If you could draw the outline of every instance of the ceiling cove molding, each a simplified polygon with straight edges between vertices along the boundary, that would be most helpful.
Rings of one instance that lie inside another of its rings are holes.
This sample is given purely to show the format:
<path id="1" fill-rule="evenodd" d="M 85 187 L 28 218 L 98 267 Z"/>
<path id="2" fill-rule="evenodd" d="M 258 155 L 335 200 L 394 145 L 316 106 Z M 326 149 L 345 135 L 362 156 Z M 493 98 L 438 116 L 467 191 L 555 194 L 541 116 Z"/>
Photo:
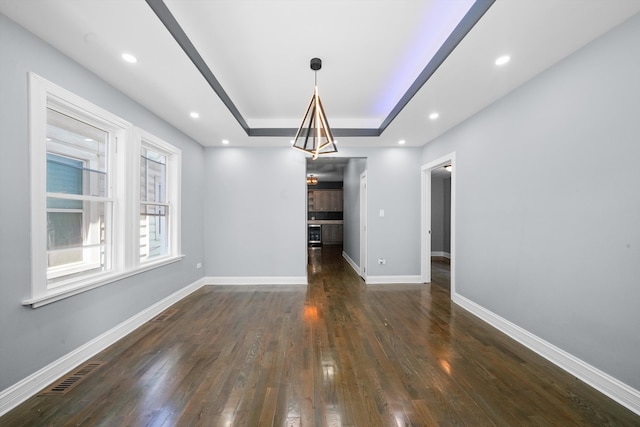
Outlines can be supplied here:
<path id="1" fill-rule="evenodd" d="M 496 0 L 476 0 L 470 9 L 416 79 L 382 122 L 379 128 L 332 128 L 333 135 L 339 137 L 379 137 L 446 59 L 449 55 L 488 10 Z M 170 33 L 231 113 L 249 137 L 292 137 L 296 135 L 297 129 L 293 128 L 251 128 L 188 37 L 166 5 L 163 0 L 145 0 L 146 2 Z"/>
<path id="2" fill-rule="evenodd" d="M 175 18 L 171 13 L 163 0 L 146 0 L 147 3 L 160 20 L 193 63 L 218 96 L 248 135 L 250 132 L 250 128 L 241 114 L 233 102 L 188 37 Z"/>
<path id="3" fill-rule="evenodd" d="M 381 135 L 381 130 L 378 128 L 332 128 L 332 133 L 334 137 L 377 137 Z M 256 137 L 294 137 L 299 129 L 293 128 L 250 128 L 247 136 Z M 300 136 L 306 136 L 307 132 L 307 129 L 302 129 Z"/>
<path id="4" fill-rule="evenodd" d="M 495 0 L 476 0 L 472 6 L 428 63 L 423 70 L 383 121 L 379 128 L 381 134 L 391 123 L 395 118 L 436 71 L 439 67 L 488 10 Z"/>

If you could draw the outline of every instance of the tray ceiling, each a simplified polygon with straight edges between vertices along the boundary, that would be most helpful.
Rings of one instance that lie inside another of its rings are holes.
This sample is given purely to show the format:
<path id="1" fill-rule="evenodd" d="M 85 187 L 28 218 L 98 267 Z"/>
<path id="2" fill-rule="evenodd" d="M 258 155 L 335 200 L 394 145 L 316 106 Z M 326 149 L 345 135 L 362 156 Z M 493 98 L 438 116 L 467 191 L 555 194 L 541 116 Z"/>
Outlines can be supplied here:
<path id="1" fill-rule="evenodd" d="M 314 74 L 309 68 L 309 59 L 320 56 L 324 65 L 317 75 L 318 86 L 332 129 L 344 129 L 336 135 L 341 146 L 392 146 L 404 139 L 406 147 L 424 145 L 640 10 L 638 0 L 581 1 L 567 0 L 474 1 L 470 0 L 163 0 L 0 0 L 0 11 L 205 146 L 221 146 L 223 139 L 236 146 L 287 146 L 291 129 L 296 130 L 313 91 Z M 155 12 L 163 8 L 175 22 L 226 95 L 216 92 L 202 71 L 168 29 L 165 19 Z M 439 62 L 424 84 L 419 78 L 434 56 L 452 35 L 459 38 Z M 493 64 L 496 58 L 507 53 L 512 60 L 502 68 Z M 119 58 L 125 51 L 139 58 L 136 64 L 126 63 Z M 439 112 L 437 120 L 428 119 L 432 112 Z M 199 112 L 199 119 L 190 118 L 190 112 Z M 463 16 L 464 29 L 457 33 Z M 402 101 L 409 89 L 410 99 Z"/>

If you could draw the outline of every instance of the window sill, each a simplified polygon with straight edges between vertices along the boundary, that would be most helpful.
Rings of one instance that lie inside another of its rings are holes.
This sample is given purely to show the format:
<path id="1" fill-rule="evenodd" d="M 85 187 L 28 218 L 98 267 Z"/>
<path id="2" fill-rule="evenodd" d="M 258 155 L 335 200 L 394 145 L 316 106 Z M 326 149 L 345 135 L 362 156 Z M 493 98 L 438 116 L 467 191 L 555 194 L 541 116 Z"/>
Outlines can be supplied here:
<path id="1" fill-rule="evenodd" d="M 182 254 L 176 256 L 163 258 L 159 260 L 144 263 L 131 270 L 103 275 L 89 279 L 85 281 L 57 289 L 55 288 L 48 290 L 47 293 L 22 301 L 22 305 L 29 305 L 33 308 L 37 308 L 87 291 L 117 281 L 166 265 L 182 260 L 186 256 Z"/>

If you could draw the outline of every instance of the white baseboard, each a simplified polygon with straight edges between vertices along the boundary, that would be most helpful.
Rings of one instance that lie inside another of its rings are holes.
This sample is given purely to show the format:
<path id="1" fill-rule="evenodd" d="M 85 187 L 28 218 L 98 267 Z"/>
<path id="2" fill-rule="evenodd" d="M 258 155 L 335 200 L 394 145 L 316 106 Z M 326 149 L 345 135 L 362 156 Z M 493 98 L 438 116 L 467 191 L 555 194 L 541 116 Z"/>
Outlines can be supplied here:
<path id="1" fill-rule="evenodd" d="M 358 276 L 362 276 L 361 275 L 360 267 L 351 259 L 347 253 L 343 251 L 342 254 L 343 257 L 351 267 L 356 273 Z"/>
<path id="2" fill-rule="evenodd" d="M 640 415 L 640 391 L 633 388 L 546 341 L 466 298 L 458 294 L 452 295 L 452 301 L 530 349 L 607 396 L 636 413 Z"/>
<path id="3" fill-rule="evenodd" d="M 410 284 L 423 283 L 422 277 L 420 275 L 410 276 L 412 275 L 400 276 L 367 276 L 366 283 L 367 284 Z"/>
<path id="4" fill-rule="evenodd" d="M 432 251 L 431 254 L 431 256 L 442 257 L 450 259 L 451 257 L 450 253 L 449 252 L 439 251 Z"/>
<path id="5" fill-rule="evenodd" d="M 38 392 L 74 368 L 121 339 L 177 302 L 200 288 L 205 284 L 203 278 L 179 290 L 128 319 L 111 329 L 46 366 L 6 389 L 0 392 L 0 417 Z"/>
<path id="6" fill-rule="evenodd" d="M 245 277 L 239 276 L 209 276 L 205 278 L 205 285 L 306 285 L 308 284 L 306 276 L 267 276 L 263 277 L 255 276 L 249 276 Z"/>

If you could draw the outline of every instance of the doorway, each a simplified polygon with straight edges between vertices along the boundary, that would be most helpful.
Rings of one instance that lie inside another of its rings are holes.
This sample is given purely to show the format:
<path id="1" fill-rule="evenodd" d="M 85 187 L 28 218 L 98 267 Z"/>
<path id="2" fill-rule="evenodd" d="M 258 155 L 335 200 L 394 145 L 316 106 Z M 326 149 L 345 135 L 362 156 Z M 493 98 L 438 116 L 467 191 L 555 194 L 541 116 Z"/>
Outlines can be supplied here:
<path id="1" fill-rule="evenodd" d="M 321 243 L 317 244 L 318 248 L 341 247 L 343 257 L 352 268 L 361 276 L 366 277 L 366 249 L 367 245 L 366 234 L 366 192 L 363 192 L 363 174 L 366 178 L 367 162 L 366 157 L 324 157 L 314 160 L 307 158 L 306 170 L 307 178 L 307 225 L 321 225 Z M 326 197 L 330 193 L 342 193 L 338 210 L 328 207 L 333 206 Z M 323 210 L 317 206 L 326 206 Z"/>
<path id="2" fill-rule="evenodd" d="M 432 218 L 434 214 L 434 207 L 432 201 L 432 180 L 434 172 L 441 170 L 444 166 L 451 165 L 450 178 L 451 184 L 449 208 L 447 214 L 449 216 L 448 221 L 449 228 L 448 232 L 449 236 L 450 276 L 451 295 L 453 296 L 455 292 L 455 213 L 456 199 L 455 192 L 456 174 L 457 170 L 454 152 L 421 166 L 422 204 L 421 226 L 422 230 L 421 247 L 421 274 L 423 283 L 430 283 L 432 278 L 431 263 L 432 254 L 434 247 L 432 244 L 433 233 L 432 224 Z M 438 247 L 437 255 L 444 255 L 447 253 L 440 247 Z M 444 233 L 444 230 L 439 230 L 440 233 Z"/>

